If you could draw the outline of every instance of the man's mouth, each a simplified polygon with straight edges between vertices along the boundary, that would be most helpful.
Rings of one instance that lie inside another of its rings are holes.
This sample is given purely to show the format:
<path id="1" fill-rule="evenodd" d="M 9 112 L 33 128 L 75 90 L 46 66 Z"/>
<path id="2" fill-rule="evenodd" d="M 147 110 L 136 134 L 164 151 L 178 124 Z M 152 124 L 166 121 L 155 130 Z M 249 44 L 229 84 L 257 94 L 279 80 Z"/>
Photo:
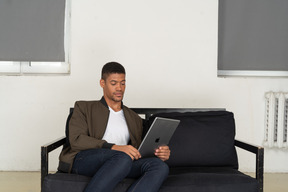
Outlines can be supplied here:
<path id="1" fill-rule="evenodd" d="M 117 97 L 122 97 L 123 94 L 121 93 L 115 93 L 113 94 Z"/>

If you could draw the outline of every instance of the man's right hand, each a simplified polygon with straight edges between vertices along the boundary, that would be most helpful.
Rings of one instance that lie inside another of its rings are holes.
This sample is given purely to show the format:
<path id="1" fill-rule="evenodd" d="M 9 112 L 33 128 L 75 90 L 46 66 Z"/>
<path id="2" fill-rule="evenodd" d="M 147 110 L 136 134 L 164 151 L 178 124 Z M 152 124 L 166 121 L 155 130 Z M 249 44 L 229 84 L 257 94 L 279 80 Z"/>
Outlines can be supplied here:
<path id="1" fill-rule="evenodd" d="M 132 160 L 139 160 L 137 159 L 141 158 L 141 156 L 138 150 L 132 146 L 130 145 L 113 145 L 111 149 L 114 150 L 121 151 L 125 153 L 130 156 Z"/>

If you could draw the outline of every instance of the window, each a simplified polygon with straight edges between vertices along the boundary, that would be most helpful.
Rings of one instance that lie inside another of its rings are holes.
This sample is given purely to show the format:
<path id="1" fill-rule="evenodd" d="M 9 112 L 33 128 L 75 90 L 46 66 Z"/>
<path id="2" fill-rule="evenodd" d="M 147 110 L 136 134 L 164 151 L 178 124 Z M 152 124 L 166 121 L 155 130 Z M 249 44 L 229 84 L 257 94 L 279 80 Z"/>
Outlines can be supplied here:
<path id="1" fill-rule="evenodd" d="M 218 76 L 274 76 L 288 77 L 288 18 L 288 1 L 278 0 L 223 0 L 219 0 L 219 17 L 218 40 Z"/>
<path id="2" fill-rule="evenodd" d="M 70 74 L 70 52 L 69 48 L 70 38 L 70 24 L 71 0 L 56 0 L 52 1 L 42 0 L 17 0 L 13 1 L 0 1 L 0 24 L 1 28 L 0 39 L 0 75 L 20 75 L 43 74 Z"/>
<path id="3" fill-rule="evenodd" d="M 42 74 L 69 74 L 70 70 L 70 67 L 69 62 L 22 62 L 4 61 L 0 61 L 0 73 L 3 75 L 21 75 Z"/>

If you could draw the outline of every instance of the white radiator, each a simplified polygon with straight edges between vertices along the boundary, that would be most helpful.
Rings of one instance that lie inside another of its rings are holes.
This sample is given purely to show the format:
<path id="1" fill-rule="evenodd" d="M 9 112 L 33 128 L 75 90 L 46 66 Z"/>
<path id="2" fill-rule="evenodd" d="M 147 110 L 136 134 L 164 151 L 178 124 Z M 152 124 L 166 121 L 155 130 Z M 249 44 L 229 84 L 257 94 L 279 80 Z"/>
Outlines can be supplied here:
<path id="1" fill-rule="evenodd" d="M 266 106 L 265 119 L 265 131 L 264 146 L 272 148 L 272 147 L 283 148 L 288 148 L 288 144 L 287 143 L 288 139 L 287 132 L 288 116 L 287 118 L 288 112 L 288 93 L 276 92 L 267 92 L 269 93 L 265 93 Z"/>

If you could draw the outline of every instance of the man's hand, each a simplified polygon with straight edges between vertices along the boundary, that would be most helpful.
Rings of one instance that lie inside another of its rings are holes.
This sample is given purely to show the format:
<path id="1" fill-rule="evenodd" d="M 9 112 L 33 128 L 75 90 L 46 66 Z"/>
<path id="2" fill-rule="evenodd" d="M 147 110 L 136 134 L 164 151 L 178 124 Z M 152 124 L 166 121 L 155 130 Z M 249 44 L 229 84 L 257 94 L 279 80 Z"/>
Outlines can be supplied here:
<path id="1" fill-rule="evenodd" d="M 111 149 L 114 150 L 121 151 L 125 153 L 130 156 L 132 160 L 139 160 L 137 159 L 141 158 L 141 156 L 138 150 L 132 146 L 130 145 L 113 145 Z"/>
<path id="2" fill-rule="evenodd" d="M 157 149 L 156 149 L 154 154 L 163 161 L 165 161 L 169 159 L 170 155 L 170 151 L 169 146 L 161 146 Z"/>

